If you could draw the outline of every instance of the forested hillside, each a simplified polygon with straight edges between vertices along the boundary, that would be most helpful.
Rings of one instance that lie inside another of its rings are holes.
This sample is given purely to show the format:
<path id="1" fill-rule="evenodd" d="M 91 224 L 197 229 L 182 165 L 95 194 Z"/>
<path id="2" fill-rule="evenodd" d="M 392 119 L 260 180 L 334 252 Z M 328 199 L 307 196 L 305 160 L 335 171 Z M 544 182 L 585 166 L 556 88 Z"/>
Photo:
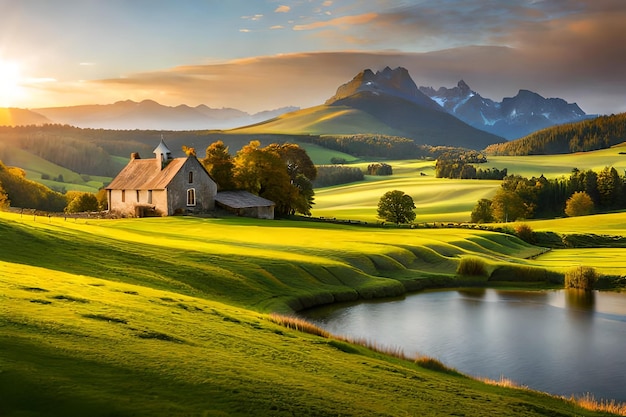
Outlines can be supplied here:
<path id="1" fill-rule="evenodd" d="M 30 208 L 41 210 L 58 212 L 63 210 L 67 203 L 65 196 L 59 193 L 53 191 L 41 184 L 28 180 L 21 169 L 6 167 L 0 160 L 0 206 L 9 205 L 13 207 Z"/>
<path id="2" fill-rule="evenodd" d="M 509 142 L 491 145 L 486 148 L 486 153 L 493 155 L 508 155 L 512 156 L 523 155 L 558 154 L 579 152 L 603 149 L 626 141 L 626 112 L 617 115 L 603 116 L 581 122 L 557 126 L 539 131 L 520 139 Z"/>

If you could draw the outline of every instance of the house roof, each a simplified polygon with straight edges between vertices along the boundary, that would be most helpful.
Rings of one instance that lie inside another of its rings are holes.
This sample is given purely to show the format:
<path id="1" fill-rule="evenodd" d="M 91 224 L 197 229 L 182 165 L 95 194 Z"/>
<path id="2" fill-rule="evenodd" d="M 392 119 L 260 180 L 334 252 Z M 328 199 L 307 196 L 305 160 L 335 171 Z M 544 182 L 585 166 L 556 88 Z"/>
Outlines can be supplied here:
<path id="1" fill-rule="evenodd" d="M 161 171 L 155 158 L 149 159 L 132 159 L 129 163 L 105 189 L 123 189 L 154 190 L 165 189 L 187 160 L 187 158 L 178 158 L 172 159 Z"/>
<path id="2" fill-rule="evenodd" d="M 219 191 L 215 197 L 215 201 L 226 206 L 237 209 L 256 207 L 265 207 L 274 206 L 275 203 L 267 199 L 255 195 L 246 191 Z"/>

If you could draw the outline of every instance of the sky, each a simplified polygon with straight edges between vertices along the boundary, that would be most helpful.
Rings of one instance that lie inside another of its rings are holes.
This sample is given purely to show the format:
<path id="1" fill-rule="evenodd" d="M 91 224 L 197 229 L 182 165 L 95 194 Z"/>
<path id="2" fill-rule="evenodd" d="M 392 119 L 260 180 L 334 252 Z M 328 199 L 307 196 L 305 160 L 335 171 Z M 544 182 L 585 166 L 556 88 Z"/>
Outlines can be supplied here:
<path id="1" fill-rule="evenodd" d="M 252 113 L 288 106 L 308 107 L 321 104 L 363 69 L 381 70 L 385 67 L 406 67 L 417 86 L 452 87 L 461 79 L 484 97 L 499 101 L 525 88 L 546 97 L 558 97 L 577 104 L 588 114 L 626 113 L 626 0 L 187 0 L 0 0 L 0 107 L 40 108 L 151 99 L 167 106 L 204 104 L 213 108 L 235 108 Z"/>

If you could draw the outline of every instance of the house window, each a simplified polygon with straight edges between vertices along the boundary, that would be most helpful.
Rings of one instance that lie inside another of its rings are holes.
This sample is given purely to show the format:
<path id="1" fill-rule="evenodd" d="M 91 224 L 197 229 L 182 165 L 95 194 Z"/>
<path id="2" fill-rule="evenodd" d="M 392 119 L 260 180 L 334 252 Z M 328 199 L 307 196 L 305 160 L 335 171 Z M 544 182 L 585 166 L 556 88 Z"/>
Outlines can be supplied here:
<path id="1" fill-rule="evenodd" d="M 121 201 L 124 202 L 125 202 L 125 190 L 121 190 Z"/>
<path id="2" fill-rule="evenodd" d="M 196 204 L 196 202 L 195 189 L 188 189 L 187 192 L 187 206 L 195 206 Z"/>
<path id="3" fill-rule="evenodd" d="M 138 190 L 136 190 L 136 201 L 139 202 L 140 200 L 140 191 Z"/>
<path id="4" fill-rule="evenodd" d="M 148 190 L 148 204 L 152 204 L 152 190 Z"/>
<path id="5" fill-rule="evenodd" d="M 188 174 L 188 183 L 191 184 L 193 183 L 193 173 L 191 170 Z"/>

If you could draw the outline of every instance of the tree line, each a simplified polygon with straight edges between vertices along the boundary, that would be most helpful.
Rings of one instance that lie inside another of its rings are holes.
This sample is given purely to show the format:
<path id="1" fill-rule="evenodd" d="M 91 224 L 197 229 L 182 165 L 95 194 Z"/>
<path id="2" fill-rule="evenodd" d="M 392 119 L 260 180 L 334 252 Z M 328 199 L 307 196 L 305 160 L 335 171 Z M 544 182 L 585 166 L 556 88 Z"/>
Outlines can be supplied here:
<path id="1" fill-rule="evenodd" d="M 457 150 L 445 152 L 436 159 L 435 169 L 435 176 L 439 178 L 464 179 L 480 179 L 501 180 L 507 176 L 507 169 L 500 170 L 497 168 L 478 169 L 472 164 L 478 164 L 487 162 L 485 155 L 481 152 L 470 150 Z"/>
<path id="2" fill-rule="evenodd" d="M 488 155 L 507 155 L 511 156 L 549 154 L 560 154 L 595 150 L 602 149 L 624 142 L 626 135 L 626 112 L 617 115 L 603 116 L 575 123 L 560 125 L 541 130 L 517 140 L 488 146 L 485 151 Z"/>
<path id="3" fill-rule="evenodd" d="M 604 212 L 626 208 L 626 176 L 621 176 L 614 167 L 606 167 L 599 172 L 591 170 L 581 171 L 575 168 L 569 177 L 558 178 L 549 180 L 543 176 L 528 178 L 517 175 L 510 175 L 504 178 L 500 188 L 491 200 L 487 199 L 480 199 L 471 214 L 472 222 L 513 221 L 520 219 L 546 218 L 587 214 L 594 212 Z"/>
<path id="4" fill-rule="evenodd" d="M 356 134 L 354 135 L 336 135 L 304 136 L 299 138 L 300 140 L 354 156 L 396 159 L 417 159 L 436 158 L 443 153 L 462 149 L 457 147 L 422 145 L 416 144 L 414 140 L 404 137 L 376 134 Z"/>

